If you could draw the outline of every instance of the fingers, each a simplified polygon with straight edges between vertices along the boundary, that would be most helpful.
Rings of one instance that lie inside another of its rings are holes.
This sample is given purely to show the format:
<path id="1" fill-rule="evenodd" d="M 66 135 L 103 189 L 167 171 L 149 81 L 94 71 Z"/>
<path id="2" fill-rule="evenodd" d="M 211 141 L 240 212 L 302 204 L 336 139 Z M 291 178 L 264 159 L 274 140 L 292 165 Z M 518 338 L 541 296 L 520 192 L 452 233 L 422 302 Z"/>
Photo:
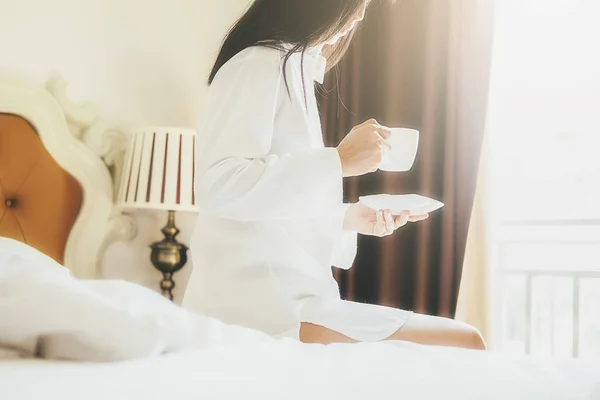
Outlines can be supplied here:
<path id="1" fill-rule="evenodd" d="M 391 145 L 383 139 L 381 138 L 379 138 L 378 142 L 381 149 L 384 150 L 391 150 Z"/>
<path id="2" fill-rule="evenodd" d="M 394 219 L 392 215 L 392 211 L 390 210 L 385 210 L 383 213 L 385 225 L 386 232 L 389 236 L 390 235 L 394 232 L 395 228 L 395 223 Z"/>
<path id="3" fill-rule="evenodd" d="M 374 226 L 374 233 L 373 231 L 374 236 L 381 237 L 385 236 L 385 230 L 386 232 L 384 213 L 382 210 L 378 210 L 377 212 L 376 210 L 376 222 Z"/>
<path id="4" fill-rule="evenodd" d="M 376 125 L 375 128 L 376 132 L 385 140 L 389 139 L 392 133 L 391 129 L 378 125 Z"/>
<path id="5" fill-rule="evenodd" d="M 388 236 L 393 234 L 396 229 L 396 219 L 393 215 L 391 210 L 378 210 L 376 212 L 377 220 L 374 227 L 374 235 L 379 237 L 383 237 Z"/>
<path id="6" fill-rule="evenodd" d="M 377 120 L 373 119 L 370 119 L 357 126 L 358 127 L 372 126 L 372 127 L 376 133 L 384 139 L 386 140 L 390 137 L 392 133 L 390 128 L 380 125 Z"/>
<path id="7" fill-rule="evenodd" d="M 398 229 L 401 227 L 405 226 L 409 221 L 410 215 L 410 211 L 403 211 L 400 215 L 394 216 L 394 229 Z"/>
<path id="8" fill-rule="evenodd" d="M 406 225 L 410 222 L 416 222 L 424 220 L 428 218 L 430 214 L 418 215 L 411 215 L 411 211 L 404 211 L 399 215 L 393 215 L 391 210 L 379 210 L 375 212 L 376 216 L 376 221 L 373 227 L 373 235 L 380 237 L 383 237 L 391 235 L 398 229 Z"/>
<path id="9" fill-rule="evenodd" d="M 428 218 L 430 214 L 418 215 L 411 215 L 411 211 L 405 211 L 398 215 L 393 215 L 391 210 L 378 210 L 376 212 L 377 220 L 374 227 L 374 235 L 380 237 L 392 235 L 394 231 L 406 225 L 410 222 L 416 222 L 424 220 Z"/>
<path id="10" fill-rule="evenodd" d="M 379 237 L 383 237 L 388 236 L 394 233 L 394 218 L 392 214 L 391 210 L 376 210 L 377 220 L 374 227 L 374 235 Z"/>
<path id="11" fill-rule="evenodd" d="M 426 214 L 422 215 L 411 215 L 409 218 L 409 222 L 417 222 L 425 220 L 429 218 L 429 214 Z"/>

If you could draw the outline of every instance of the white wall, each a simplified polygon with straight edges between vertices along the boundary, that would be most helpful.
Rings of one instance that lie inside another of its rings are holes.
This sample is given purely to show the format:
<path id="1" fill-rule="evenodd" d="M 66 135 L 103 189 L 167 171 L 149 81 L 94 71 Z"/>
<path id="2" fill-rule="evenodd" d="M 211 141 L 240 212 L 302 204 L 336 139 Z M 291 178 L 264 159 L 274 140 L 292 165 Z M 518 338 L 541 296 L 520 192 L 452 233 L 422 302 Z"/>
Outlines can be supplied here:
<path id="1" fill-rule="evenodd" d="M 0 0 L 0 73 L 23 76 L 42 85 L 49 76 L 58 73 L 70 83 L 70 94 L 73 99 L 88 101 L 98 106 L 104 118 L 121 126 L 140 125 L 153 125 L 194 127 L 205 87 L 205 81 L 221 41 L 227 29 L 248 3 L 246 0 Z M 166 222 L 166 214 L 145 212 L 136 214 L 140 229 L 138 237 L 131 243 L 115 243 L 108 250 L 103 264 L 107 276 L 129 279 L 156 288 L 160 275 L 150 264 L 148 244 L 162 236 L 158 229 Z M 193 215 L 180 214 L 177 221 L 182 231 L 180 238 L 186 244 L 195 221 Z M 184 284 L 191 268 L 191 263 L 177 277 L 180 284 L 176 298 L 181 299 Z"/>

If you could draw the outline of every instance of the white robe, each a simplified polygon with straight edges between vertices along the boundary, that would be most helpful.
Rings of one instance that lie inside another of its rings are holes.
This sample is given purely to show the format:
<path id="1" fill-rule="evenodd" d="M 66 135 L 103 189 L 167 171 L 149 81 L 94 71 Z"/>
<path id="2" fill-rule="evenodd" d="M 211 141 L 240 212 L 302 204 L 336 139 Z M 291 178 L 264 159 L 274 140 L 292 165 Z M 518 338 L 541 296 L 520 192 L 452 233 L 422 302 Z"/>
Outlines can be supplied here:
<path id="1" fill-rule="evenodd" d="M 359 341 L 377 341 L 387 338 L 405 323 L 411 313 L 401 310 L 340 300 L 339 286 L 332 275 L 332 265 L 345 269 L 351 268 L 356 254 L 356 233 L 342 231 L 347 206 L 343 204 L 343 176 L 337 149 L 324 146 L 313 81 L 322 81 L 326 62 L 317 49 L 306 54 L 302 63 L 300 54 L 293 54 L 286 67 L 287 87 L 282 68 L 284 52 L 264 47 L 253 47 L 241 51 L 221 68 L 209 89 L 197 131 L 195 191 L 201 210 L 191 242 L 191 249 L 194 267 L 183 302 L 184 307 L 226 322 L 260 330 L 277 337 L 289 336 L 297 338 L 301 321 L 327 327 Z M 302 65 L 304 69 L 306 96 L 302 84 Z"/>

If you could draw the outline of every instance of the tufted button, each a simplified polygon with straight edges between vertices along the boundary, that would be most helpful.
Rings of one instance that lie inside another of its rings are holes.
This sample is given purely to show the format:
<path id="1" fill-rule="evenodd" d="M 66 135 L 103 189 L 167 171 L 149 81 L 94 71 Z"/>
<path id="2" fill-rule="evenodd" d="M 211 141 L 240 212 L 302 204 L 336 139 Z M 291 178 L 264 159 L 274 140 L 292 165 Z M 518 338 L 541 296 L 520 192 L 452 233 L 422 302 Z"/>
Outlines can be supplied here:
<path id="1" fill-rule="evenodd" d="M 8 208 L 12 208 L 16 207 L 17 202 L 16 199 L 6 199 L 5 202 L 5 206 Z"/>

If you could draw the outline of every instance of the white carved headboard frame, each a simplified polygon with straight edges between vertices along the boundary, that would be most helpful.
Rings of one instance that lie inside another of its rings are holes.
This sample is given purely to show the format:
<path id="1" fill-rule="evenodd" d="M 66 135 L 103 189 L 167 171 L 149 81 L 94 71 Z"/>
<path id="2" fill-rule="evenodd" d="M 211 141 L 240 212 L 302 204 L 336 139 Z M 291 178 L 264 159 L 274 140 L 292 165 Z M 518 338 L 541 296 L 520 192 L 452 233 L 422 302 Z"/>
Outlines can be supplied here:
<path id="1" fill-rule="evenodd" d="M 111 240 L 130 240 L 136 234 L 136 225 L 131 217 L 120 213 L 115 207 L 114 199 L 127 139 L 124 133 L 99 120 L 98 113 L 94 108 L 87 105 L 78 105 L 68 100 L 66 94 L 66 82 L 59 78 L 51 79 L 45 88 L 32 85 L 17 79 L 0 78 L 0 112 L 17 115 L 27 120 L 36 130 L 43 144 L 58 164 L 79 182 L 83 195 L 81 208 L 75 223 L 69 235 L 65 251 L 65 266 L 71 270 L 75 276 L 89 279 L 101 277 L 100 265 L 105 248 Z"/>

